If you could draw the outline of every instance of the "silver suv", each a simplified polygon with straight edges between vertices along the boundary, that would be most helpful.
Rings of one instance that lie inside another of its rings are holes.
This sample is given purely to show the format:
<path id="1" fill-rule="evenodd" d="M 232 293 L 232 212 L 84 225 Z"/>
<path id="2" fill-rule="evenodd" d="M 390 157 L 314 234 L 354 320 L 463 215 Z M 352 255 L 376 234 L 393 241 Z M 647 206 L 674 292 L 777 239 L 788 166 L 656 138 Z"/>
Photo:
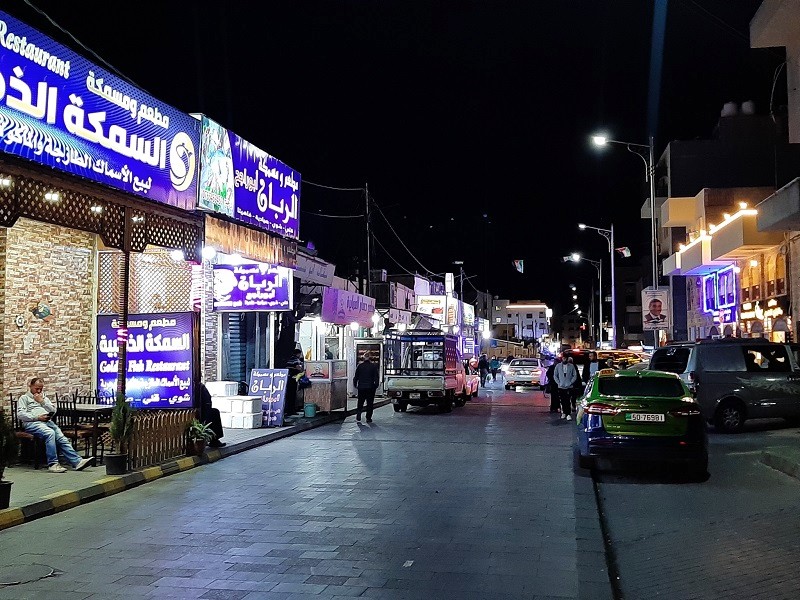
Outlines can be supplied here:
<path id="1" fill-rule="evenodd" d="M 778 417 L 800 423 L 800 368 L 794 347 L 757 338 L 734 338 L 730 339 L 702 341 L 692 344 L 679 344 L 658 348 L 651 358 L 649 369 L 678 373 L 693 391 L 704 416 L 717 430 L 732 433 L 740 431 L 746 419 Z"/>

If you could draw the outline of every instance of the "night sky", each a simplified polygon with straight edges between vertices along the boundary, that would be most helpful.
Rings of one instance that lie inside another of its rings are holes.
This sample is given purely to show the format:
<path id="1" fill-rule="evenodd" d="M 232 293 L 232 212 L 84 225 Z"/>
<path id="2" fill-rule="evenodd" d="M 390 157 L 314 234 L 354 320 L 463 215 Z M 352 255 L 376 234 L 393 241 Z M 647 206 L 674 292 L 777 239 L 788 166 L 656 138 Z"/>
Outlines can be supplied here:
<path id="1" fill-rule="evenodd" d="M 561 263 L 561 257 L 577 249 L 590 258 L 608 258 L 606 241 L 594 232 L 579 232 L 578 221 L 606 228 L 614 222 L 618 246 L 629 246 L 634 254 L 617 265 L 641 262 L 649 246 L 649 223 L 638 216 L 647 192 L 642 161 L 618 146 L 599 153 L 588 145 L 588 135 L 602 128 L 613 138 L 646 144 L 653 1 L 624 0 L 502 1 L 371 0 L 151 1 L 123 2 L 35 0 L 56 22 L 146 91 L 186 112 L 203 112 L 296 169 L 303 175 L 301 234 L 345 275 L 365 246 L 364 220 L 323 218 L 319 214 L 351 215 L 364 213 L 364 194 L 323 189 L 307 182 L 347 188 L 368 185 L 371 194 L 414 256 L 401 245 L 379 213 L 374 215 L 374 230 L 385 250 L 376 245 L 372 266 L 393 273 L 451 270 L 454 260 L 462 260 L 471 285 L 511 299 L 542 299 L 559 309 L 569 310 L 568 283 L 576 283 L 587 306 L 593 267 Z M 749 49 L 749 22 L 762 0 L 669 0 L 656 137 L 657 156 L 671 139 L 710 138 L 724 102 L 754 100 L 759 113 L 767 113 L 775 69 L 782 61 L 782 50 Z M 96 62 L 100 62 L 21 0 L 5 0 L 2 9 Z M 783 74 L 775 87 L 774 105 L 786 103 L 786 86 Z M 510 261 L 524 258 L 525 274 L 516 273 Z"/>

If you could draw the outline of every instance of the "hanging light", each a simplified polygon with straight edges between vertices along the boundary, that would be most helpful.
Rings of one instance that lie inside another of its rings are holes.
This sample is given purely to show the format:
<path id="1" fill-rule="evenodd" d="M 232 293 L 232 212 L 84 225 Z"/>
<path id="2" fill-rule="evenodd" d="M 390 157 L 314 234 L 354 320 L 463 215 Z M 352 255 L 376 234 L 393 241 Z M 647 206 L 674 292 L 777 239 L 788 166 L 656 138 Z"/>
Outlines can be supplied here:
<path id="1" fill-rule="evenodd" d="M 179 249 L 175 249 L 170 252 L 170 257 L 173 261 L 180 262 L 184 260 L 184 254 L 182 250 Z"/>
<path id="2" fill-rule="evenodd" d="M 211 260 L 214 259 L 217 253 L 216 249 L 212 246 L 204 246 L 201 253 L 203 258 L 207 260 Z"/>
<path id="3" fill-rule="evenodd" d="M 351 322 L 350 326 L 351 330 L 355 332 L 356 331 L 358 330 L 360 326 L 359 323 L 355 322 Z"/>

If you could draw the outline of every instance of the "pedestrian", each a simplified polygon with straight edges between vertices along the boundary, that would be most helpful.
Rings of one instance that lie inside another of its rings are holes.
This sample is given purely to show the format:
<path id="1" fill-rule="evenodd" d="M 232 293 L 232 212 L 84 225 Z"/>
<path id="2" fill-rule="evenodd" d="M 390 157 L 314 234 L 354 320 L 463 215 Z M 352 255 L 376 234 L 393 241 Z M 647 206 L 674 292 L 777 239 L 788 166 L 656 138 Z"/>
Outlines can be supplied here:
<path id="1" fill-rule="evenodd" d="M 501 365 L 499 361 L 496 356 L 492 356 L 489 367 L 494 381 L 496 381 L 497 373 L 499 370 Z"/>
<path id="2" fill-rule="evenodd" d="M 569 362 L 569 357 L 559 364 L 554 370 L 554 378 L 557 385 L 557 390 L 562 413 L 560 419 L 572 420 L 571 413 L 571 398 L 573 385 L 577 378 L 577 371 L 573 363 Z"/>
<path id="3" fill-rule="evenodd" d="M 28 433 L 44 440 L 48 467 L 48 471 L 52 473 L 63 473 L 67 471 L 59 462 L 59 452 L 76 472 L 94 464 L 94 457 L 82 458 L 73 448 L 69 440 L 52 419 L 56 412 L 56 408 L 43 391 L 44 385 L 43 378 L 35 377 L 29 381 L 29 391 L 18 398 L 17 419 L 22 422 L 23 429 Z"/>
<path id="4" fill-rule="evenodd" d="M 209 447 L 216 448 L 226 447 L 226 443 L 220 441 L 224 434 L 221 419 L 221 415 L 219 409 L 213 407 L 211 395 L 206 386 L 202 383 L 199 384 L 200 400 L 199 404 L 200 418 L 200 422 L 209 424 L 215 437 L 208 443 Z"/>
<path id="5" fill-rule="evenodd" d="M 298 406 L 297 398 L 298 384 L 298 376 L 301 376 L 305 371 L 303 352 L 300 348 L 296 348 L 284 366 L 288 369 L 287 385 L 284 408 L 284 415 L 292 415 L 301 410 L 302 406 Z"/>
<path id="6" fill-rule="evenodd" d="M 584 365 L 582 371 L 582 381 L 586 384 L 600 368 L 600 364 L 598 361 L 598 357 L 596 352 L 593 351 L 589 353 L 589 362 Z"/>
<path id="7" fill-rule="evenodd" d="M 481 386 L 485 388 L 486 380 L 488 375 L 489 369 L 489 362 L 487 358 L 486 354 L 481 354 L 478 364 L 479 373 L 480 373 Z"/>
<path id="8" fill-rule="evenodd" d="M 574 414 L 576 411 L 576 405 L 577 399 L 581 394 L 584 387 L 580 376 L 576 376 L 575 383 L 574 381 L 573 386 L 570 391 L 570 398 L 571 410 Z M 573 357 L 568 357 L 568 362 L 574 366 L 574 361 Z M 575 366 L 576 375 L 578 372 Z"/>
<path id="9" fill-rule="evenodd" d="M 379 384 L 379 376 L 377 364 L 371 362 L 368 352 L 364 353 L 363 360 L 356 369 L 353 380 L 353 384 L 358 390 L 357 410 L 356 421 L 361 422 L 361 414 L 366 402 L 366 422 L 372 423 L 373 408 L 375 393 Z"/>
<path id="10" fill-rule="evenodd" d="M 558 387 L 554 378 L 554 371 L 556 367 L 561 361 L 561 359 L 556 358 L 546 371 L 547 387 L 550 397 L 550 413 L 558 412 L 559 408 Z"/>

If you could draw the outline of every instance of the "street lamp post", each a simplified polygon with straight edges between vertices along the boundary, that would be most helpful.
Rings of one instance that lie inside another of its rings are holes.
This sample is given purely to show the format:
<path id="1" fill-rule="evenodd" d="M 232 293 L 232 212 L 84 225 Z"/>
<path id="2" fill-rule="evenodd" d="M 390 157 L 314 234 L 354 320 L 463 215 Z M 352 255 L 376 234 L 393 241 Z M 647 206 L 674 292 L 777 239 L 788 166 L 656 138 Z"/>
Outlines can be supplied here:
<path id="1" fill-rule="evenodd" d="M 615 254 L 614 231 L 613 222 L 608 230 L 580 223 L 578 226 L 580 230 L 590 229 L 595 230 L 607 240 L 609 246 L 611 269 L 611 295 L 612 331 L 610 340 L 612 348 L 616 348 L 616 303 L 615 280 Z M 601 285 L 600 294 L 600 301 L 602 307 L 603 297 L 603 291 Z M 602 332 L 599 339 L 602 347 Z"/>
<path id="2" fill-rule="evenodd" d="M 563 257 L 563 262 L 573 262 L 578 263 L 584 261 L 590 263 L 597 269 L 599 280 L 599 285 L 601 292 L 601 300 L 599 306 L 599 313 L 598 334 L 601 342 L 602 340 L 602 327 L 603 319 L 602 296 L 602 259 L 597 261 L 583 257 L 578 253 L 573 253 L 568 256 Z"/>
<path id="3" fill-rule="evenodd" d="M 655 210 L 654 147 L 654 139 L 651 134 L 647 145 L 614 140 L 608 138 L 602 135 L 594 135 L 592 138 L 593 143 L 598 146 L 604 146 L 609 143 L 614 144 L 624 145 L 628 151 L 638 156 L 644 161 L 646 170 L 646 178 L 649 182 L 650 186 L 651 238 L 652 272 L 652 285 L 655 290 L 658 286 L 657 247 L 657 234 Z M 659 330 L 654 330 L 654 348 L 658 348 Z M 646 149 L 647 155 L 643 154 Z"/>

